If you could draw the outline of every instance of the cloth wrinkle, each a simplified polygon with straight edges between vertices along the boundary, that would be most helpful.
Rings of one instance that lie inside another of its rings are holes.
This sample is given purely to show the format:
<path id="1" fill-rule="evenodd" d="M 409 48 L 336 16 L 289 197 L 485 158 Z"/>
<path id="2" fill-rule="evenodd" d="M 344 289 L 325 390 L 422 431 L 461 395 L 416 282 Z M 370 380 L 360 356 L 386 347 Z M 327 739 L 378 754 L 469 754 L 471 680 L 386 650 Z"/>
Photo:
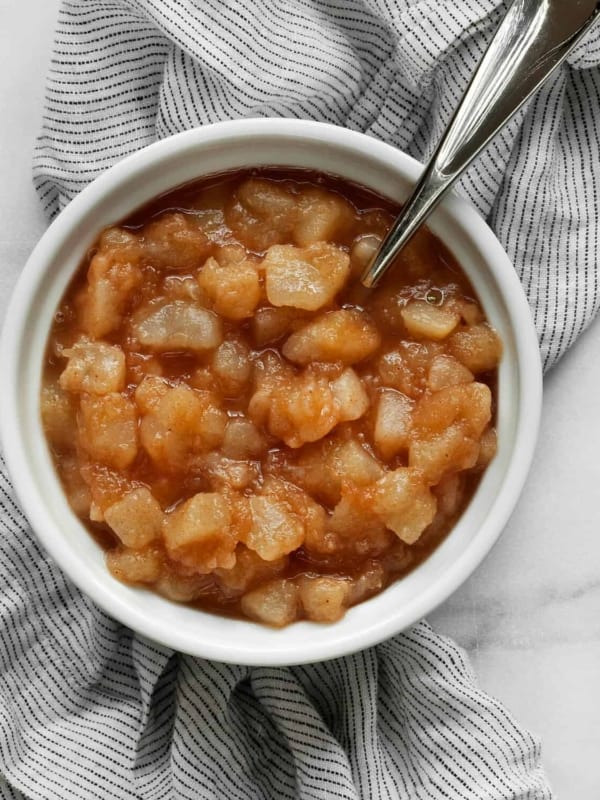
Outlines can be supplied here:
<path id="1" fill-rule="evenodd" d="M 458 4 L 449 0 L 421 0 L 399 14 L 397 25 L 398 36 L 397 49 L 399 60 L 414 91 L 422 92 L 435 76 L 444 61 L 452 56 L 454 50 L 477 32 L 484 41 L 480 44 L 481 54 L 499 21 L 499 14 L 495 12 L 500 4 L 497 0 L 487 0 L 477 3 L 477 14 L 463 7 L 468 4 Z M 432 29 L 439 34 L 438 21 L 445 16 L 444 35 L 436 37 L 435 46 L 424 47 L 424 40 Z"/>

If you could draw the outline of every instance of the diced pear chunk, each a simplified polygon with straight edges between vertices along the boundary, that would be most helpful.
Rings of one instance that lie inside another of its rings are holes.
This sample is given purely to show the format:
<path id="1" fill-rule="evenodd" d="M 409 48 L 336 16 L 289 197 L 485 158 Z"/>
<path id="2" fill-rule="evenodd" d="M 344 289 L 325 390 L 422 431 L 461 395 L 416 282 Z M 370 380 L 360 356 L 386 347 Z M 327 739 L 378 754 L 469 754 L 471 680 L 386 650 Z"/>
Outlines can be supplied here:
<path id="1" fill-rule="evenodd" d="M 201 353 L 216 348 L 221 342 L 223 337 L 221 321 L 215 313 L 190 302 L 179 300 L 137 314 L 132 326 L 132 332 L 142 347 L 157 352 L 188 350 Z"/>
<path id="2" fill-rule="evenodd" d="M 76 515 L 84 518 L 90 515 L 91 495 L 89 487 L 82 476 L 78 458 L 74 455 L 67 457 L 63 457 L 61 461 L 61 476 L 69 504 Z"/>
<path id="3" fill-rule="evenodd" d="M 106 555 L 106 563 L 111 574 L 119 581 L 130 584 L 152 584 L 160 577 L 162 565 L 161 555 L 157 550 L 145 547 L 139 550 L 118 546 L 109 551 Z"/>
<path id="4" fill-rule="evenodd" d="M 239 320 L 251 317 L 260 299 L 261 293 L 258 273 L 254 264 L 247 260 L 224 265 L 220 265 L 216 259 L 211 257 L 206 262 L 198 275 L 198 284 L 211 302 L 215 311 L 222 316 L 232 320 Z"/>
<path id="5" fill-rule="evenodd" d="M 72 449 L 75 443 L 76 435 L 76 422 L 72 398 L 56 384 L 49 384 L 43 387 L 41 395 L 41 410 L 43 426 L 50 443 L 55 447 L 68 450 Z"/>
<path id="6" fill-rule="evenodd" d="M 438 341 L 446 338 L 450 335 L 460 322 L 460 315 L 450 308 L 442 306 L 436 306 L 422 300 L 411 300 L 400 313 L 408 332 L 413 336 Z"/>
<path id="7" fill-rule="evenodd" d="M 482 323 L 470 326 L 464 330 L 456 331 L 449 341 L 449 347 L 451 354 L 473 373 L 476 374 L 494 369 L 498 366 L 502 353 L 502 346 L 499 338 L 495 331 L 486 323 Z"/>
<path id="8" fill-rule="evenodd" d="M 374 432 L 374 442 L 379 452 L 384 459 L 388 460 L 409 446 L 413 420 L 412 416 L 414 402 L 405 395 L 392 389 L 384 389 L 379 393 Z"/>
<path id="9" fill-rule="evenodd" d="M 147 413 L 157 408 L 160 400 L 173 386 L 165 379 L 159 376 L 153 375 L 147 375 L 136 388 L 134 396 L 138 408 L 141 413 Z"/>
<path id="10" fill-rule="evenodd" d="M 414 413 L 414 424 L 416 429 L 428 432 L 440 432 L 448 427 L 457 420 L 464 422 L 472 436 L 479 437 L 491 419 L 491 391 L 487 385 L 479 382 L 449 386 L 431 394 L 423 396 L 417 404 Z"/>
<path id="11" fill-rule="evenodd" d="M 350 581 L 344 578 L 329 576 L 302 576 L 297 580 L 300 602 L 308 619 L 319 622 L 334 622 L 340 619 L 345 613 L 350 592 Z"/>
<path id="12" fill-rule="evenodd" d="M 480 468 L 484 468 L 492 461 L 496 454 L 498 443 L 496 430 L 492 427 L 488 427 L 481 436 L 479 453 L 476 466 Z"/>
<path id="13" fill-rule="evenodd" d="M 251 417 L 260 423 L 262 410 L 266 412 L 268 429 L 271 434 L 283 440 L 289 447 L 296 448 L 307 442 L 316 441 L 331 431 L 339 421 L 339 407 L 334 397 L 330 384 L 324 376 L 317 375 L 307 370 L 304 374 L 292 377 L 289 381 L 277 385 L 261 399 L 261 389 L 256 392 L 250 403 L 249 409 Z"/>
<path id="14" fill-rule="evenodd" d="M 334 245 L 324 242 L 319 242 L 304 248 L 298 248 L 292 245 L 276 245 L 268 249 L 262 265 L 265 272 L 267 298 L 273 306 L 287 306 L 312 311 L 316 310 L 330 303 L 345 283 L 349 273 L 350 266 L 348 254 Z"/>
<path id="15" fill-rule="evenodd" d="M 119 470 L 125 469 L 135 460 L 138 451 L 137 418 L 135 405 L 125 395 L 115 393 L 100 396 L 83 395 L 81 399 L 81 409 L 79 427 L 79 439 L 80 445 L 92 459 Z"/>
<path id="16" fill-rule="evenodd" d="M 294 241 L 299 246 L 304 247 L 317 242 L 332 241 L 352 223 L 354 216 L 353 210 L 349 203 L 339 195 L 317 188 L 306 190 L 301 194 L 299 204 L 299 218 L 293 230 Z"/>
<path id="17" fill-rule="evenodd" d="M 302 521 L 290 509 L 286 503 L 269 496 L 254 496 L 249 499 L 252 518 L 252 527 L 246 538 L 245 544 L 252 550 L 256 551 L 260 557 L 266 561 L 273 561 L 291 552 L 302 545 L 305 533 Z"/>
<path id="18" fill-rule="evenodd" d="M 214 585 L 212 576 L 198 573 L 190 574 L 180 573 L 173 569 L 169 569 L 163 572 L 153 587 L 160 595 L 174 602 L 183 603 L 188 603 L 201 597 L 211 590 Z"/>
<path id="19" fill-rule="evenodd" d="M 246 592 L 257 583 L 263 583 L 280 575 L 286 568 L 289 559 L 283 557 L 274 561 L 265 561 L 255 552 L 239 544 L 236 553 L 236 564 L 231 568 L 226 570 L 220 569 L 215 570 L 215 575 L 220 586 L 232 597 Z"/>
<path id="20" fill-rule="evenodd" d="M 473 373 L 451 355 L 441 354 L 433 358 L 429 367 L 427 382 L 427 387 L 434 392 L 447 387 L 472 382 L 474 379 Z"/>
<path id="21" fill-rule="evenodd" d="M 301 452 L 295 465 L 290 468 L 290 478 L 313 495 L 320 498 L 328 505 L 332 506 L 339 502 L 342 485 L 366 486 L 375 482 L 383 474 L 383 467 L 363 445 L 354 439 L 342 442 L 320 443 L 304 447 Z"/>
<path id="22" fill-rule="evenodd" d="M 66 391 L 102 395 L 123 390 L 125 383 L 125 356 L 120 347 L 102 342 L 96 342 L 81 340 L 68 349 L 64 350 L 63 354 L 68 358 L 68 363 L 59 380 L 61 388 Z"/>
<path id="23" fill-rule="evenodd" d="M 346 486 L 328 521 L 322 543 L 307 535 L 307 547 L 318 552 L 333 553 L 339 551 L 356 557 L 375 556 L 380 554 L 389 546 L 392 535 L 386 529 L 384 522 L 373 510 L 371 492 L 359 491 L 356 487 Z M 310 542 L 313 547 L 308 547 Z"/>
<path id="24" fill-rule="evenodd" d="M 381 245 L 382 237 L 375 234 L 365 234 L 356 239 L 352 247 L 350 255 L 351 261 L 357 272 L 362 272 L 368 265 Z"/>
<path id="25" fill-rule="evenodd" d="M 222 447 L 222 451 L 228 458 L 235 459 L 249 459 L 257 457 L 264 453 L 267 448 L 267 442 L 253 422 L 245 418 L 233 418 L 228 421 L 225 431 Z"/>
<path id="26" fill-rule="evenodd" d="M 340 361 L 345 364 L 354 364 L 372 355 L 380 347 L 381 339 L 376 328 L 368 316 L 362 311 L 350 309 L 339 309 L 325 314 L 308 323 L 293 333 L 284 344 L 282 350 L 285 357 L 298 364 L 308 364 L 313 361 L 332 362 Z"/>
<path id="27" fill-rule="evenodd" d="M 438 502 L 438 512 L 447 517 L 451 517 L 457 513 L 463 499 L 465 486 L 463 476 L 459 473 L 452 473 L 441 479 L 434 489 Z"/>
<path id="28" fill-rule="evenodd" d="M 248 248 L 260 252 L 280 242 L 291 241 L 293 230 L 299 215 L 299 210 L 296 196 L 278 182 L 257 177 L 246 180 L 238 188 L 233 198 L 227 205 L 225 213 L 225 221 L 236 237 L 243 241 Z"/>
<path id="29" fill-rule="evenodd" d="M 244 205 L 250 211 L 258 218 L 268 219 L 275 223 L 283 223 L 283 228 L 287 219 L 295 219 L 297 202 L 295 195 L 278 181 L 266 178 L 254 177 L 248 179 L 241 184 L 237 190 L 237 196 Z"/>
<path id="30" fill-rule="evenodd" d="M 259 622 L 277 627 L 282 627 L 294 621 L 297 617 L 298 601 L 298 591 L 293 581 L 284 579 L 277 579 L 258 587 L 247 593 L 242 597 L 241 604 L 242 612 L 248 617 Z"/>
<path id="31" fill-rule="evenodd" d="M 169 301 L 181 301 L 192 302 L 202 304 L 203 296 L 197 281 L 193 276 L 189 275 L 170 274 L 164 277 L 162 284 L 165 298 Z"/>
<path id="32" fill-rule="evenodd" d="M 369 407 L 369 399 L 365 387 L 354 370 L 349 367 L 343 371 L 339 377 L 331 382 L 331 389 L 338 408 L 338 418 L 340 422 L 351 421 L 358 419 L 365 414 Z"/>
<path id="33" fill-rule="evenodd" d="M 263 494 L 280 502 L 288 508 L 303 524 L 307 535 L 309 531 L 319 534 L 324 531 L 327 517 L 325 509 L 300 487 L 288 481 L 269 475 L 265 480 L 263 486 Z"/>
<path id="34" fill-rule="evenodd" d="M 160 505 L 147 487 L 138 487 L 128 492 L 118 501 L 107 508 L 104 513 L 104 519 L 126 547 L 137 549 L 142 548 L 160 537 L 163 520 L 163 512 Z"/>
<path id="35" fill-rule="evenodd" d="M 227 420 L 225 412 L 218 406 L 216 397 L 208 391 L 195 391 L 185 384 L 171 386 L 165 382 L 166 389 L 162 390 L 153 380 L 152 384 L 137 403 L 145 401 L 144 407 L 148 409 L 141 421 L 140 428 L 141 443 L 154 462 L 167 471 L 184 470 L 188 464 L 188 458 L 191 454 L 204 452 L 217 446 L 223 441 Z M 150 379 L 145 379 L 136 392 L 136 400 L 140 390 Z M 153 398 L 151 389 L 156 393 Z"/>
<path id="36" fill-rule="evenodd" d="M 332 473 L 327 459 L 328 449 L 327 442 L 317 442 L 302 447 L 293 463 L 289 464 L 286 471 L 290 478 L 296 484 L 315 497 L 329 505 L 334 505 L 339 498 L 341 483 L 338 475 Z"/>
<path id="37" fill-rule="evenodd" d="M 88 335 L 97 339 L 106 335 L 119 327 L 132 295 L 143 279 L 139 263 L 143 252 L 135 234 L 118 228 L 112 228 L 105 231 L 101 237 L 99 250 L 92 258 L 88 272 L 88 286 L 81 305 L 81 325 Z"/>
<path id="38" fill-rule="evenodd" d="M 163 533 L 167 550 L 171 558 L 193 568 L 200 573 L 207 573 L 218 567 L 229 568 L 235 564 L 235 549 L 237 542 L 230 528 L 232 519 L 227 498 L 220 493 L 208 492 L 197 494 L 165 517 Z"/>
<path id="39" fill-rule="evenodd" d="M 425 529 L 434 519 L 437 505 L 435 497 L 423 483 L 420 475 L 416 470 L 402 467 L 386 474 L 376 483 L 373 504 L 373 508 L 388 528 L 392 530 L 405 543 L 412 544 L 417 540 Z"/>
<path id="40" fill-rule="evenodd" d="M 383 466 L 357 441 L 352 439 L 338 444 L 329 452 L 327 462 L 333 474 L 337 476 L 341 481 L 352 483 L 358 486 L 366 486 L 378 480 L 382 476 Z"/>
<path id="41" fill-rule="evenodd" d="M 349 605 L 357 604 L 379 592 L 383 587 L 385 580 L 385 572 L 381 563 L 376 561 L 367 564 L 360 574 L 352 580 L 348 600 Z"/>
<path id="42" fill-rule="evenodd" d="M 452 472 L 469 469 L 475 465 L 478 459 L 479 445 L 478 441 L 471 436 L 464 423 L 456 422 L 441 432 L 424 439 L 416 439 L 411 443 L 409 451 L 409 465 L 421 472 L 428 483 L 435 484 L 445 475 Z"/>
<path id="43" fill-rule="evenodd" d="M 448 301 L 456 311 L 460 314 L 463 321 L 470 326 L 483 322 L 485 320 L 485 316 L 481 308 L 477 302 L 461 297 L 453 297 Z"/>
<path id="44" fill-rule="evenodd" d="M 129 491 L 133 488 L 130 479 L 122 473 L 97 462 L 80 464 L 80 474 L 88 487 L 91 501 L 90 520 L 101 522 L 105 521 L 103 511 L 113 504 L 117 502 Z"/>
<path id="45" fill-rule="evenodd" d="M 213 353 L 211 364 L 213 372 L 224 394 L 230 397 L 238 396 L 246 387 L 250 381 L 252 373 L 252 363 L 250 359 L 250 352 L 248 347 L 242 340 L 227 339 Z"/>
<path id="46" fill-rule="evenodd" d="M 293 328 L 295 323 L 300 320 L 305 316 L 305 312 L 300 311 L 289 307 L 280 307 L 278 308 L 267 306 L 257 310 L 250 323 L 254 342 L 257 347 L 264 347 L 265 345 L 274 343 L 290 332 Z"/>
<path id="47" fill-rule="evenodd" d="M 427 389 L 427 374 L 432 360 L 443 351 L 443 346 L 435 342 L 418 342 L 400 341 L 397 347 L 383 354 L 378 361 L 378 371 L 384 385 L 395 389 L 412 398 L 417 398 Z"/>
<path id="48" fill-rule="evenodd" d="M 156 268 L 192 271 L 200 265 L 211 249 L 211 241 L 207 233 L 214 224 L 214 220 L 209 220 L 206 214 L 188 214 L 177 211 L 165 211 L 144 227 L 142 235 L 145 262 Z"/>
<path id="49" fill-rule="evenodd" d="M 226 456 L 218 450 L 203 455 L 201 459 L 195 461 L 196 466 L 201 462 L 203 471 L 215 490 L 229 490 L 242 491 L 252 485 L 259 477 L 259 469 L 256 463 L 251 461 L 242 461 L 230 458 Z"/>

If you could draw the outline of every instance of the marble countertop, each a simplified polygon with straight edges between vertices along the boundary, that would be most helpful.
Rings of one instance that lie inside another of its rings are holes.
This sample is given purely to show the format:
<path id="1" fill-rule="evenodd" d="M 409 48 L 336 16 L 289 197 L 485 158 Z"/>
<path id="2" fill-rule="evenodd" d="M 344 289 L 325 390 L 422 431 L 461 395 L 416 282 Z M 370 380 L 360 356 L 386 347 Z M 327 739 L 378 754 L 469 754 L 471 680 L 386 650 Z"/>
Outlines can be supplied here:
<path id="1" fill-rule="evenodd" d="M 542 738 L 543 762 L 558 797 L 597 800 L 600 795 L 600 535 L 598 503 L 600 495 L 600 427 L 598 417 L 600 386 L 600 319 L 596 320 L 557 368 L 547 377 L 540 439 L 531 473 L 517 508 L 499 543 L 471 579 L 429 618 L 437 630 L 453 637 L 468 651 L 482 687 L 502 701 L 523 724 Z M 23 264 L 45 226 L 30 179 L 31 156 L 41 115 L 43 87 L 58 0 L 36 2 L 34 15 L 29 4 L 0 0 L 0 177 L 0 318 L 4 313 L 10 293 Z"/>

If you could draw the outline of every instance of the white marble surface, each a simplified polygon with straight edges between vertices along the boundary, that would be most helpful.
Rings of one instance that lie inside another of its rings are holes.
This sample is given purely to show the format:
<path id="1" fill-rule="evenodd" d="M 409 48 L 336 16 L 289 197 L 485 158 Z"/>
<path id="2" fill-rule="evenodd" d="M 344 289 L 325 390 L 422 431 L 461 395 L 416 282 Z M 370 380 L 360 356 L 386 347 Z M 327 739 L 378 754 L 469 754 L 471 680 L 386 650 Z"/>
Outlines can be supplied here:
<path id="1" fill-rule="evenodd" d="M 437 629 L 452 636 L 470 652 L 481 685 L 507 705 L 518 720 L 542 737 L 543 760 L 557 795 L 565 800 L 598 800 L 600 793 L 600 517 L 600 424 L 600 318 L 547 379 L 540 441 L 533 469 L 517 509 L 499 543 L 473 577 L 430 618 Z M 0 313 L 2 317 L 16 277 L 45 225 L 30 181 L 30 161 L 41 114 L 43 85 L 58 2 L 53 0 L 30 3 L 0 0 Z"/>

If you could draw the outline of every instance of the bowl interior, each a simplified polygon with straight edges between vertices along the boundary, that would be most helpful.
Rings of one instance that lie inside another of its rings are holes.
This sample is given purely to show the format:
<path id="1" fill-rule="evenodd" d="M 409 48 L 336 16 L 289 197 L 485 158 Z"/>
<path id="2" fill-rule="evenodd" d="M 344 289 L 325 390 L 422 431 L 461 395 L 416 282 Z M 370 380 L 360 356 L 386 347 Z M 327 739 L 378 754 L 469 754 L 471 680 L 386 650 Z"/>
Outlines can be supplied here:
<path id="1" fill-rule="evenodd" d="M 468 576 L 492 545 L 512 509 L 529 465 L 536 436 L 540 401 L 539 360 L 537 341 L 522 289 L 506 255 L 481 218 L 466 202 L 452 196 L 431 216 L 430 227 L 452 251 L 470 279 L 491 322 L 503 340 L 504 354 L 499 373 L 498 419 L 499 451 L 485 474 L 470 505 L 449 536 L 422 565 L 376 597 L 352 609 L 335 626 L 301 622 L 276 631 L 246 621 L 225 618 L 175 604 L 145 590 L 127 587 L 112 578 L 105 567 L 103 552 L 69 508 L 53 466 L 41 427 L 39 404 L 41 370 L 47 336 L 56 307 L 72 275 L 101 228 L 120 219 L 151 198 L 196 177 L 235 168 L 266 165 L 313 168 L 337 174 L 401 201 L 420 172 L 420 165 L 407 156 L 368 137 L 331 126 L 287 120 L 258 120 L 216 125 L 172 137 L 126 159 L 85 189 L 51 226 L 32 255 L 15 292 L 7 318 L 3 341 L 3 362 L 6 385 L 1 424 L 7 461 L 19 498 L 41 542 L 72 580 L 113 616 L 150 638 L 191 654 L 247 664 L 289 664 L 334 657 L 369 646 L 412 624 L 445 598 Z"/>

